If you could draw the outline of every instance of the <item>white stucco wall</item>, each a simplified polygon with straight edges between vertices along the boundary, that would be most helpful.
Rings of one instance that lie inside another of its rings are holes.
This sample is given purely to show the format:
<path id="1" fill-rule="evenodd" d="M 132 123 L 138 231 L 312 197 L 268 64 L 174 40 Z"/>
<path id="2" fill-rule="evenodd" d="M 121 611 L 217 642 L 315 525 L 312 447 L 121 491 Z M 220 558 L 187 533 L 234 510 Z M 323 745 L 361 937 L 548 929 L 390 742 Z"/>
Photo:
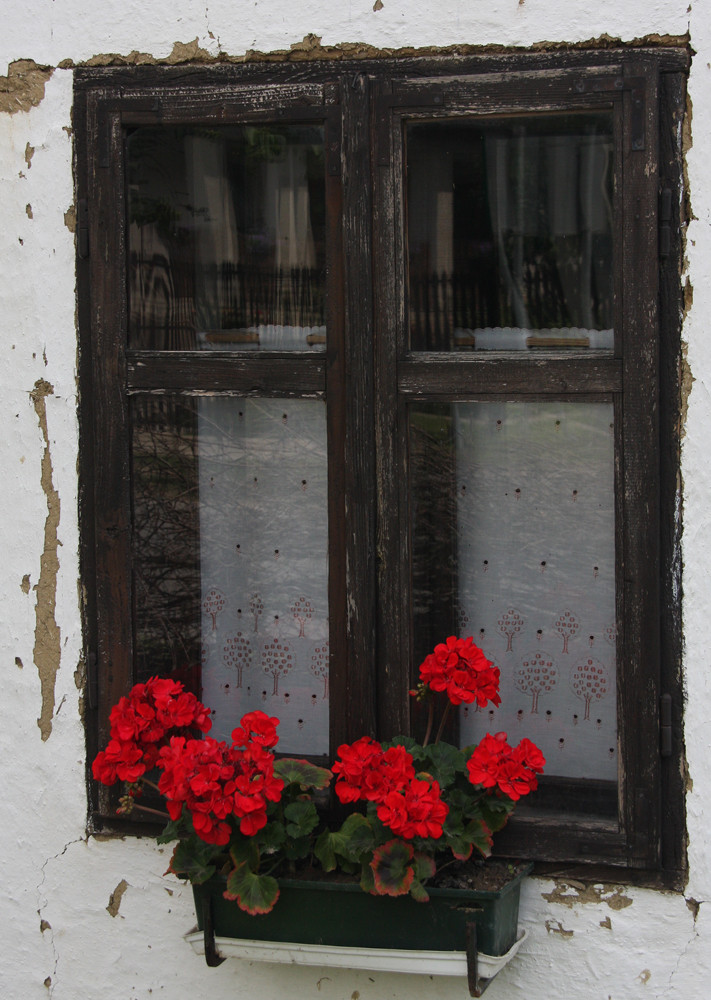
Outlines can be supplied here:
<path id="1" fill-rule="evenodd" d="M 0 845 L 3 890 L 0 896 L 0 996 L 5 1000 L 79 1000 L 106 996 L 113 1000 L 275 998 L 453 1000 L 467 995 L 464 981 L 227 963 L 211 971 L 181 940 L 194 921 L 190 895 L 174 879 L 162 877 L 168 858 L 149 841 L 87 839 L 83 730 L 75 675 L 82 650 L 78 594 L 76 358 L 74 238 L 64 219 L 73 201 L 71 118 L 72 70 L 56 68 L 37 107 L 0 115 L 0 401 L 3 435 L 0 499 L 1 602 Z M 553 882 L 529 879 L 524 891 L 521 919 L 531 933 L 523 954 L 489 987 L 489 1000 L 627 1000 L 631 998 L 705 999 L 711 982 L 711 865 L 711 839 L 704 824 L 705 802 L 711 795 L 711 694 L 708 555 L 711 551 L 711 342 L 706 329 L 711 303 L 711 11 L 704 0 L 567 0 L 385 0 L 376 12 L 372 0 L 300 0 L 206 0 L 3 0 L 0 33 L 0 77 L 15 60 L 30 59 L 53 68 L 100 54 L 139 51 L 166 58 L 176 43 L 194 41 L 211 55 L 285 49 L 311 32 L 328 44 L 362 42 L 385 48 L 497 43 L 524 46 L 543 41 L 573 42 L 607 35 L 626 41 L 652 34 L 689 35 L 695 54 L 689 82 L 693 143 L 686 156 L 694 220 L 688 230 L 687 259 L 694 300 L 683 327 L 694 384 L 688 402 L 683 449 L 686 738 L 691 786 L 687 797 L 690 871 L 685 895 L 632 889 L 601 889 L 599 902 L 552 902 Z M 42 695 L 35 650 L 36 632 L 60 650 L 49 733 L 39 731 Z M 55 593 L 58 636 L 42 635 L 48 624 L 36 614 L 42 554 L 47 544 L 58 555 L 58 570 L 47 562 L 42 575 L 45 602 Z M 110 896 L 125 880 L 125 889 L 109 908 Z"/>

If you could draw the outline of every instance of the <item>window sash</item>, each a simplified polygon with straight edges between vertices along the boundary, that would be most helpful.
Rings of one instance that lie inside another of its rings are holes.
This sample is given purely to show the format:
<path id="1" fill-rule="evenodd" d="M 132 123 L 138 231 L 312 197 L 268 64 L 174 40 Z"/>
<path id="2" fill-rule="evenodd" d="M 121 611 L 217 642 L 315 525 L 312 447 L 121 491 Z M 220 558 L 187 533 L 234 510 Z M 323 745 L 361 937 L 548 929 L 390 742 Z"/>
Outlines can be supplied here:
<path id="1" fill-rule="evenodd" d="M 97 746 L 108 736 L 108 711 L 130 685 L 132 666 L 130 527 L 127 397 L 137 391 L 225 392 L 327 397 L 329 412 L 329 515 L 332 561 L 330 588 L 333 677 L 332 744 L 370 732 L 384 737 L 405 729 L 409 716 L 409 574 L 407 526 L 405 415 L 409 399 L 462 400 L 487 397 L 493 384 L 508 397 L 614 398 L 619 412 L 617 451 L 619 550 L 618 619 L 626 623 L 620 639 L 618 700 L 624 772 L 619 823 L 594 819 L 576 827 L 564 818 L 519 815 L 498 840 L 501 852 L 653 869 L 659 863 L 659 829 L 678 830 L 671 814 L 683 799 L 673 766 L 659 767 L 656 705 L 662 677 L 672 692 L 680 639 L 661 638 L 671 667 L 659 658 L 659 479 L 648 474 L 658 447 L 658 402 L 644 388 L 657 385 L 657 215 L 659 106 L 667 135 L 683 113 L 684 52 L 639 50 L 622 58 L 619 52 L 567 52 L 560 71 L 561 54 L 499 55 L 430 63 L 420 60 L 343 64 L 235 66 L 184 71 L 158 69 L 80 70 L 76 75 L 79 195 L 87 198 L 89 256 L 78 259 L 82 337 L 83 503 L 91 512 L 83 532 L 87 636 L 99 667 Z M 595 355 L 455 357 L 406 351 L 402 130 L 403 120 L 490 114 L 595 108 L 616 108 L 617 173 L 615 357 Z M 329 344 L 326 355 L 198 353 L 126 352 L 123 127 L 137 124 L 291 120 L 326 123 L 327 159 Z M 663 301 L 663 322 L 678 336 L 678 271 Z M 664 150 L 664 174 L 680 187 L 679 150 Z M 673 481 L 673 415 L 662 427 Z M 673 538 L 660 553 L 666 568 L 675 556 Z M 673 794 L 665 814 L 660 808 L 661 788 Z M 666 384 L 670 413 L 675 407 L 672 378 Z M 97 802 L 99 813 L 112 813 L 107 799 Z M 360 403 L 371 396 L 377 402 L 372 412 Z M 661 88 L 673 112 L 657 100 Z M 670 355 L 679 350 L 671 334 Z"/>

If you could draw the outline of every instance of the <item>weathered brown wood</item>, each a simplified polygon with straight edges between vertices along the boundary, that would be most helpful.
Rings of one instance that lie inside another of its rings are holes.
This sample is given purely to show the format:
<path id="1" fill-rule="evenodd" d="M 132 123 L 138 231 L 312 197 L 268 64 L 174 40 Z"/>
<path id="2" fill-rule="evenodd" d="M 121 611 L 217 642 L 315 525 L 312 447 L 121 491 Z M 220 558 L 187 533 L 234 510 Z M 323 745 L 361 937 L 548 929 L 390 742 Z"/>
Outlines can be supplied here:
<path id="1" fill-rule="evenodd" d="M 562 358 L 551 355 L 527 354 L 500 356 L 490 356 L 488 352 L 475 355 L 411 355 L 398 363 L 398 390 L 408 398 L 439 398 L 458 399 L 490 393 L 504 394 L 525 392 L 531 394 L 598 393 L 619 392 L 622 387 L 622 367 L 620 361 L 610 357 L 579 356 L 574 358 Z"/>
<path id="2" fill-rule="evenodd" d="M 326 151 L 326 320 L 327 332 L 326 355 L 327 445 L 328 449 L 329 619 L 329 683 L 331 696 L 329 712 L 330 736 L 329 742 L 330 760 L 334 758 L 337 747 L 348 738 L 349 677 L 348 612 L 348 572 L 345 451 L 346 425 L 346 375 L 344 286 L 345 282 L 343 216 L 343 173 L 341 167 L 341 151 L 342 143 L 340 115 L 333 115 L 327 120 L 325 137 Z"/>
<path id="3" fill-rule="evenodd" d="M 658 457 L 659 411 L 658 380 L 658 268 L 657 241 L 658 157 L 657 67 L 631 62 L 625 69 L 632 76 L 646 78 L 645 106 L 647 139 L 644 150 L 631 150 L 627 140 L 633 111 L 631 95 L 627 91 L 625 103 L 624 172 L 625 176 L 623 248 L 620 255 L 624 292 L 620 321 L 623 339 L 624 395 L 621 425 L 622 436 L 624 517 L 621 566 L 618 584 L 623 600 L 618 686 L 618 724 L 621 759 L 621 817 L 628 839 L 628 863 L 633 867 L 654 867 L 658 864 L 660 788 L 658 726 L 659 673 L 659 475 Z"/>
<path id="4" fill-rule="evenodd" d="M 101 456 L 92 469 L 94 534 L 96 550 L 94 585 L 95 589 L 99 740 L 104 744 L 108 736 L 108 717 L 110 709 L 132 683 L 133 653 L 130 536 L 129 442 L 127 410 L 122 388 L 125 381 L 124 351 L 126 323 L 123 206 L 122 134 L 117 113 L 104 114 L 93 101 L 89 107 L 87 126 L 90 134 L 88 146 L 100 158 L 108 141 L 110 168 L 99 167 L 90 160 L 88 181 L 90 262 L 91 284 L 89 327 L 85 344 L 92 361 L 92 430 L 95 456 Z M 100 799 L 103 810 L 113 810 L 109 794 L 104 788 Z"/>
<path id="5" fill-rule="evenodd" d="M 326 390 L 326 359 L 323 353 L 303 354 L 280 352 L 262 352 L 250 354 L 235 352 L 142 352 L 128 352 L 126 364 L 126 386 L 129 391 L 158 391 L 230 392 L 239 395 L 259 395 L 297 397 L 322 397 Z"/>
<path id="6" fill-rule="evenodd" d="M 373 307 L 371 249 L 372 210 L 370 180 L 370 147 L 369 80 L 365 74 L 359 73 L 343 80 L 342 164 L 344 192 L 343 225 L 343 249 L 347 279 L 344 302 L 345 310 L 345 500 L 347 587 L 348 595 L 347 629 L 348 661 L 347 701 L 344 707 L 349 740 L 377 733 L 376 682 L 376 627 L 378 600 L 376 585 L 375 512 L 375 439 L 374 416 L 370 402 L 373 398 Z"/>
<path id="7" fill-rule="evenodd" d="M 374 235 L 374 272 L 375 393 L 374 398 L 377 468 L 377 516 L 378 596 L 380 614 L 378 622 L 378 716 L 381 736 L 410 732 L 408 695 L 412 651 L 410 631 L 410 552 L 408 522 L 407 414 L 405 405 L 398 397 L 398 359 L 406 349 L 405 277 L 406 273 L 402 183 L 403 173 L 402 133 L 392 115 L 384 112 L 383 103 L 388 91 L 387 81 L 382 81 L 374 93 L 373 158 L 374 211 L 378 220 Z"/>
<path id="8" fill-rule="evenodd" d="M 679 833 L 684 830 L 684 773 L 678 762 L 683 759 L 682 628 L 680 599 L 682 590 L 681 540 L 682 526 L 681 482 L 678 475 L 681 437 L 681 320 L 683 312 L 682 265 L 682 236 L 688 217 L 682 170 L 682 127 L 685 111 L 685 79 L 681 73 L 660 75 L 660 191 L 668 190 L 670 209 L 668 253 L 660 258 L 660 406 L 661 622 L 661 659 L 660 690 L 672 696 L 672 754 L 661 762 L 661 780 L 662 866 L 669 871 L 682 871 L 686 866 L 685 840 Z"/>

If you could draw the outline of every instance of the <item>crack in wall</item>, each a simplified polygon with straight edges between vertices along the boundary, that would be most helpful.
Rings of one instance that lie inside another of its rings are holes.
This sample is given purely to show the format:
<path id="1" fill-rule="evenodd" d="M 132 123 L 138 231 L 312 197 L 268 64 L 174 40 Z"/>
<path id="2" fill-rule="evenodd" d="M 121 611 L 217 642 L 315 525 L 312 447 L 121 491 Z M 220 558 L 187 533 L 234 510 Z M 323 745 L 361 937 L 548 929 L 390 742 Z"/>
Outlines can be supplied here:
<path id="1" fill-rule="evenodd" d="M 691 934 L 678 956 L 673 968 L 670 973 L 667 984 L 661 994 L 659 995 L 661 1000 L 672 992 L 676 994 L 673 985 L 673 980 L 679 971 L 681 964 L 684 960 L 695 939 L 700 936 L 697 927 L 697 920 L 699 911 L 704 902 L 691 898 L 687 898 L 686 902 L 687 906 L 693 915 L 693 929 Z"/>
<path id="2" fill-rule="evenodd" d="M 60 497 L 53 484 L 51 456 L 47 422 L 46 397 L 54 393 L 53 385 L 41 378 L 30 393 L 45 444 L 41 465 L 41 485 L 47 501 L 47 516 L 45 522 L 43 551 L 40 560 L 40 572 L 38 582 L 34 588 L 36 592 L 34 661 L 39 674 L 41 690 L 41 712 L 37 722 L 43 742 L 51 735 L 55 701 L 55 683 L 61 657 L 61 632 L 56 620 L 56 592 L 59 567 L 58 550 L 60 544 L 57 531 L 60 517 Z"/>
<path id="3" fill-rule="evenodd" d="M 37 913 L 40 918 L 40 934 L 49 933 L 53 959 L 51 975 L 46 976 L 44 984 L 51 999 L 56 985 L 59 960 L 60 956 L 55 943 L 54 932 L 50 923 L 43 915 L 43 911 L 47 904 L 43 890 L 46 880 L 46 870 L 50 862 L 57 860 L 63 856 L 72 845 L 80 843 L 87 844 L 87 836 L 74 839 L 65 844 L 61 851 L 45 860 L 41 867 L 41 879 L 36 889 L 37 895 Z"/>

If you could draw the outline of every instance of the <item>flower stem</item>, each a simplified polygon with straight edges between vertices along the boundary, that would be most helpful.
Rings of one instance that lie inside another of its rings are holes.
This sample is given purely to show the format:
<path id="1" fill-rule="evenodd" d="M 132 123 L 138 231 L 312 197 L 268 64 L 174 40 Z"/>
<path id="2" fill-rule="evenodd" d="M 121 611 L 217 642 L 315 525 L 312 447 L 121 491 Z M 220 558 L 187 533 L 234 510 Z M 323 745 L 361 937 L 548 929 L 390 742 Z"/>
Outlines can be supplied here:
<path id="1" fill-rule="evenodd" d="M 134 801 L 132 804 L 132 809 L 138 809 L 151 814 L 158 816 L 162 819 L 169 821 L 171 817 L 170 817 L 168 813 L 145 806 L 141 805 Z"/>
<path id="2" fill-rule="evenodd" d="M 441 738 L 444 731 L 445 726 L 451 707 L 451 703 L 452 702 L 448 701 L 443 713 L 442 717 L 436 736 L 435 740 L 435 744 L 439 743 Z"/>
<path id="3" fill-rule="evenodd" d="M 428 745 L 433 725 L 434 717 L 434 706 L 432 698 L 430 696 L 428 708 L 428 719 L 426 731 L 423 742 L 423 748 Z"/>

